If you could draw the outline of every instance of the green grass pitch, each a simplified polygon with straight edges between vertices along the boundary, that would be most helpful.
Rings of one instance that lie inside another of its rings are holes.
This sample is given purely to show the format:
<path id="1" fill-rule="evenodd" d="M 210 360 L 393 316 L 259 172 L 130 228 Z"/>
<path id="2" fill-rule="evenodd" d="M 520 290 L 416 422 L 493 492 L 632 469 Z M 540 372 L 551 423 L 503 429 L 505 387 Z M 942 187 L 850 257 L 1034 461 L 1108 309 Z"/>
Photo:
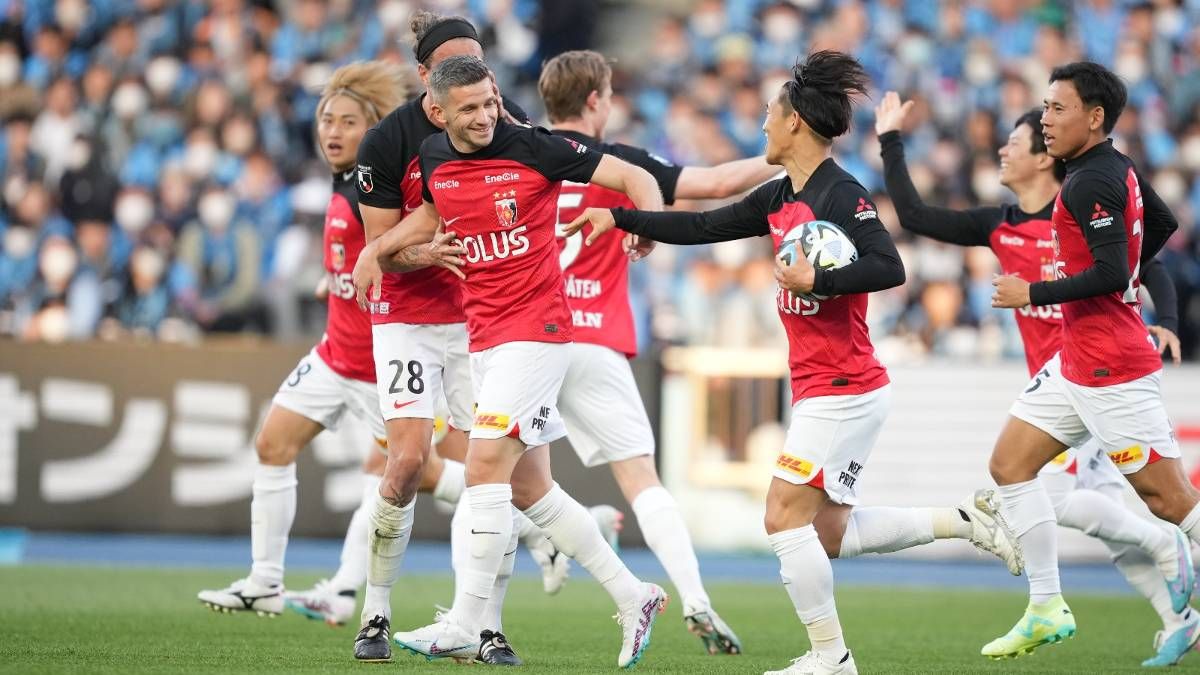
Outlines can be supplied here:
<path id="1" fill-rule="evenodd" d="M 27 566 L 0 568 L 0 673 L 315 673 L 460 672 L 452 662 L 433 662 L 397 651 L 391 664 L 357 664 L 351 657 L 354 627 L 335 629 L 290 613 L 275 619 L 211 613 L 194 598 L 199 588 L 223 586 L 240 571 Z M 840 615 L 862 673 L 1136 673 L 1148 651 L 1157 620 L 1146 603 L 1134 597 L 1069 596 L 1080 627 L 1079 636 L 1063 645 L 1044 647 L 1031 656 L 993 663 L 977 655 L 981 644 L 1005 631 L 1019 616 L 1025 598 L 1012 593 L 850 587 L 838 592 Z M 609 600 L 578 568 L 561 595 L 544 596 L 536 579 L 518 578 L 508 593 L 505 629 L 530 673 L 614 673 L 620 637 Z M 807 639 L 780 585 L 713 583 L 709 587 L 717 607 L 743 639 L 746 653 L 738 657 L 710 657 L 684 628 L 678 605 L 673 602 L 654 628 L 652 644 L 637 671 L 648 673 L 758 673 L 783 666 L 806 649 Z M 448 604 L 452 590 L 449 577 L 405 577 L 394 591 L 394 628 L 409 629 L 431 621 L 434 603 Z M 1200 672 L 1200 654 L 1191 654 L 1175 672 Z M 292 573 L 289 583 L 304 588 L 316 577 Z"/>

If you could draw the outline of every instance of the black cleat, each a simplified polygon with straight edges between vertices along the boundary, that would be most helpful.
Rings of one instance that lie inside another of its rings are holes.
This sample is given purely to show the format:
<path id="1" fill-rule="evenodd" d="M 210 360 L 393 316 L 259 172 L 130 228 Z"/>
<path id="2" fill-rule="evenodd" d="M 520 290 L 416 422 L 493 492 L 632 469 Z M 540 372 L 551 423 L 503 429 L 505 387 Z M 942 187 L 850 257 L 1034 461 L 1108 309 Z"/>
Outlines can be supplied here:
<path id="1" fill-rule="evenodd" d="M 484 629 L 480 635 L 480 645 L 477 660 L 488 665 L 513 666 L 520 666 L 524 663 L 514 652 L 503 633 Z"/>
<path id="2" fill-rule="evenodd" d="M 386 662 L 391 660 L 390 631 L 390 623 L 388 619 L 377 614 L 360 630 L 355 639 L 354 654 L 356 660 L 364 662 Z"/>

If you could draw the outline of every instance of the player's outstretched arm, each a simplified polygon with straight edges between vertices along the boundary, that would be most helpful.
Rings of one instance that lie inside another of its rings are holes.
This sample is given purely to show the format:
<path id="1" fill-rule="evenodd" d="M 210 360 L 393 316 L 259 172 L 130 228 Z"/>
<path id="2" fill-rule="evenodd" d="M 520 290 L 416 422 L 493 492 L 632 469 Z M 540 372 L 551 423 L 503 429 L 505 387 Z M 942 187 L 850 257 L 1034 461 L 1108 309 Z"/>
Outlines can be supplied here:
<path id="1" fill-rule="evenodd" d="M 661 211 L 663 207 L 663 197 L 656 180 L 647 170 L 605 153 L 600 160 L 591 178 L 592 183 L 623 193 L 628 196 L 638 209 L 652 211 Z"/>
<path id="2" fill-rule="evenodd" d="M 690 166 L 682 168 L 676 183 L 674 197 L 678 199 L 721 199 L 736 196 L 756 187 L 776 177 L 783 170 L 779 167 L 767 164 L 764 156 L 760 156 L 726 162 L 713 167 L 700 167 Z"/>
<path id="3" fill-rule="evenodd" d="M 421 247 L 430 257 L 428 261 L 420 258 L 418 246 L 433 243 L 438 234 L 439 216 L 431 203 L 425 202 L 420 207 L 366 246 L 356 262 L 352 277 L 360 307 L 367 308 L 368 298 L 377 301 L 384 271 L 408 271 L 432 264 L 448 267 L 461 277 L 462 273 L 456 264 L 435 260 L 433 256 L 434 251 L 427 247 Z M 439 241 L 438 246 L 444 246 L 453 236 L 452 232 L 446 241 Z"/>

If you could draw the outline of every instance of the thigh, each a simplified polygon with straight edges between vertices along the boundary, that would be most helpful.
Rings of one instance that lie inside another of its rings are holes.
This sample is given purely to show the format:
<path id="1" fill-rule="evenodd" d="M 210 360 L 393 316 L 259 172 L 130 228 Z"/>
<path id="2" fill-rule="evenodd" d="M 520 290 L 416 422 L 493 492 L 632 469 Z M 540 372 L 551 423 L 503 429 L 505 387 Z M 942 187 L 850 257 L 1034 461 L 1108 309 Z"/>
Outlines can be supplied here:
<path id="1" fill-rule="evenodd" d="M 771 481 L 766 498 L 766 509 L 765 527 L 768 535 L 783 531 L 802 527 L 812 524 L 817 515 L 829 502 L 829 498 L 824 489 L 806 484 L 799 484 L 774 476 Z"/>
<path id="2" fill-rule="evenodd" d="M 590 467 L 654 454 L 655 447 L 653 433 L 630 366 L 625 356 L 609 348 L 590 344 L 575 343 L 570 346 L 570 364 L 559 396 L 558 403 L 571 445 L 584 465 Z"/>
<path id="3" fill-rule="evenodd" d="M 1087 387 L 1071 383 L 1067 383 L 1067 392 L 1099 448 L 1106 453 L 1118 470 L 1125 475 L 1135 473 L 1160 458 L 1179 458 L 1180 454 L 1159 390 L 1159 373 L 1128 382 L 1104 387 Z"/>
<path id="4" fill-rule="evenodd" d="M 471 440 L 493 440 L 507 437 L 518 439 L 527 447 L 541 446 L 564 436 L 565 430 L 558 412 L 556 403 L 569 361 L 568 345 L 531 342 L 511 342 L 472 355 L 472 371 L 476 384 L 477 407 L 470 434 Z"/>
<path id="5" fill-rule="evenodd" d="M 380 441 L 386 442 L 386 432 L 380 410 L 377 387 L 375 383 L 341 377 L 341 382 L 343 393 L 343 397 L 349 410 L 366 425 L 374 438 Z"/>
<path id="6" fill-rule="evenodd" d="M 437 401 L 441 393 L 445 351 L 438 325 L 426 325 L 394 323 L 373 325 L 373 353 L 375 361 L 379 410 L 384 420 L 417 418 L 432 420 L 435 416 Z"/>
<path id="7" fill-rule="evenodd" d="M 1067 394 L 1066 381 L 1061 374 L 1059 356 L 1055 355 L 1033 377 L 1010 409 L 1010 415 L 1043 432 L 1067 448 L 1079 448 L 1089 440 L 1090 434 L 1081 417 Z"/>
<path id="8" fill-rule="evenodd" d="M 514 468 L 511 477 L 514 505 L 523 510 L 529 508 L 547 494 L 553 485 L 549 452 L 549 446 L 542 445 L 523 453 Z"/>
<path id="9" fill-rule="evenodd" d="M 348 406 L 339 376 L 330 369 L 314 350 L 303 358 L 280 385 L 272 401 L 273 407 L 284 409 L 325 429 L 335 429 Z"/>
<path id="10" fill-rule="evenodd" d="M 445 402 L 448 412 L 447 423 L 455 429 L 466 431 L 470 429 L 473 421 L 475 398 L 473 388 L 467 330 L 465 324 L 449 324 L 442 327 L 445 342 L 444 367 L 442 382 Z"/>
<path id="11" fill-rule="evenodd" d="M 306 416 L 274 403 L 270 408 L 259 432 L 258 446 L 261 459 L 272 460 L 267 463 L 287 464 L 295 460 L 296 455 L 326 427 Z"/>

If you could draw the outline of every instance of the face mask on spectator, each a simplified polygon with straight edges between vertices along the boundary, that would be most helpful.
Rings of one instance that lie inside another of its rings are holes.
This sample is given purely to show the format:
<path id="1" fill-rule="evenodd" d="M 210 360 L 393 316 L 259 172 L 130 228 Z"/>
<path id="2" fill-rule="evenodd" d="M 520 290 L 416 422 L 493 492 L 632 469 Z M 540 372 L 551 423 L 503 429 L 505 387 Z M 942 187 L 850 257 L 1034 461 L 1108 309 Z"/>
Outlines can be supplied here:
<path id="1" fill-rule="evenodd" d="M 1176 207 L 1187 199 L 1187 184 L 1183 177 L 1177 171 L 1169 170 L 1164 170 L 1155 175 L 1152 181 L 1154 189 L 1163 201 L 1170 206 Z"/>
<path id="2" fill-rule="evenodd" d="M 172 57 L 158 57 L 151 61 L 146 68 L 145 77 L 147 85 L 152 93 L 158 97 L 165 97 L 173 91 L 179 79 L 182 69 L 178 60 Z"/>
<path id="3" fill-rule="evenodd" d="M 1186 139 L 1181 145 L 1179 150 L 1184 166 L 1189 170 L 1195 172 L 1200 171 L 1200 135 L 1193 134 Z"/>
<path id="4" fill-rule="evenodd" d="M 198 208 L 199 218 L 203 225 L 210 230 L 223 231 L 227 228 L 234 214 L 235 206 L 232 196 L 224 192 L 210 192 L 201 198 Z"/>
<path id="5" fill-rule="evenodd" d="M 84 25 L 88 16 L 88 10 L 86 4 L 78 0 L 59 0 L 56 4 L 55 18 L 61 27 L 71 32 L 78 32 Z"/>
<path id="6" fill-rule="evenodd" d="M 33 251 L 36 239 L 31 229 L 27 227 L 14 225 L 7 228 L 4 234 L 3 247 L 5 255 L 12 259 L 23 259 Z"/>
<path id="7" fill-rule="evenodd" d="M 139 248 L 133 255 L 131 259 L 131 272 L 139 288 L 146 290 L 151 289 L 156 286 L 162 275 L 165 268 L 165 261 L 160 253 L 150 248 Z"/>
<path id="8" fill-rule="evenodd" d="M 1117 57 L 1114 64 L 1114 70 L 1117 75 L 1128 83 L 1137 83 L 1143 80 L 1147 71 L 1147 65 L 1145 59 L 1141 56 L 1137 54 L 1125 54 Z"/>
<path id="9" fill-rule="evenodd" d="M 45 309 L 37 315 L 37 331 L 39 339 L 46 342 L 59 343 L 65 341 L 69 332 L 69 318 L 65 307 L 59 306 L 53 306 Z"/>
<path id="10" fill-rule="evenodd" d="M 396 33 L 405 28 L 409 17 L 412 11 L 411 3 L 395 0 L 391 0 L 381 4 L 377 11 L 377 19 L 387 33 Z"/>
<path id="11" fill-rule="evenodd" d="M 111 105 L 114 112 L 118 118 L 128 121 L 140 114 L 146 109 L 147 105 L 146 93 L 140 85 L 132 82 L 127 82 L 120 85 L 114 92 Z"/>
<path id="12" fill-rule="evenodd" d="M 778 44 L 790 43 L 798 39 L 801 31 L 801 25 L 794 15 L 787 13 L 776 13 L 768 18 L 763 25 L 763 32 L 768 41 Z"/>
<path id="13" fill-rule="evenodd" d="M 76 269 L 77 257 L 71 245 L 58 241 L 44 247 L 39 262 L 39 268 L 43 277 L 47 283 L 53 286 L 62 286 L 70 279 Z"/>
<path id="14" fill-rule="evenodd" d="M 971 84 L 978 86 L 986 85 L 994 81 L 997 75 L 996 62 L 987 54 L 976 51 L 967 56 L 964 65 L 964 73 Z"/>
<path id="15" fill-rule="evenodd" d="M 115 218 L 118 224 L 122 229 L 131 234 L 137 234 L 150 224 L 154 214 L 154 206 L 150 197 L 144 193 L 134 192 L 120 196 L 115 206 Z"/>
<path id="16" fill-rule="evenodd" d="M 25 177 L 19 173 L 15 173 L 7 179 L 4 185 L 4 199 L 7 205 L 11 208 L 15 208 L 28 190 L 28 183 Z"/>
<path id="17" fill-rule="evenodd" d="M 976 194 L 984 201 L 993 202 L 999 200 L 1002 195 L 1002 187 L 999 181 L 999 174 L 997 170 L 994 166 L 981 167 L 977 166 L 972 177 L 972 186 Z"/>
<path id="18" fill-rule="evenodd" d="M 21 74 L 21 59 L 17 54 L 10 52 L 0 53 L 0 87 L 9 87 L 15 84 L 19 81 Z"/>
<path id="19" fill-rule="evenodd" d="M 724 23 L 724 19 L 722 13 L 718 11 L 707 11 L 694 14 L 690 22 L 691 28 L 699 35 L 706 38 L 715 38 L 721 31 Z"/>
<path id="20" fill-rule="evenodd" d="M 188 144 L 183 161 L 186 172 L 195 178 L 204 178 L 210 175 L 215 166 L 217 159 L 217 147 L 208 141 Z"/>

